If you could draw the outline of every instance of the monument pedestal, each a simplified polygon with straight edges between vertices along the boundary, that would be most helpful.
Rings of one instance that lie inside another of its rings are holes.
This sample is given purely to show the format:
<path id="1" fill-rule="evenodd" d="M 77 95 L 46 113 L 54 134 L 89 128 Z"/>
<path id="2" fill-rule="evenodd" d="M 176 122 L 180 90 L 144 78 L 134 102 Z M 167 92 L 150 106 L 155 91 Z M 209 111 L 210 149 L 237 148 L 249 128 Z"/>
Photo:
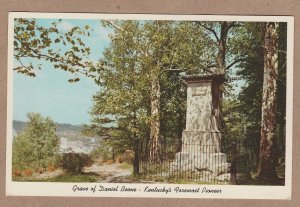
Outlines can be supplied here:
<path id="1" fill-rule="evenodd" d="M 175 159 L 171 166 L 171 170 L 186 171 L 198 173 L 202 173 L 200 177 L 204 180 L 218 179 L 219 180 L 230 180 L 229 170 L 231 165 L 227 162 L 225 153 L 221 153 L 221 133 L 219 130 L 220 93 L 219 88 L 221 82 L 219 76 L 213 75 L 197 75 L 195 76 L 186 76 L 185 80 L 187 84 L 187 109 L 186 128 L 182 134 L 182 145 L 181 152 L 176 153 Z"/>

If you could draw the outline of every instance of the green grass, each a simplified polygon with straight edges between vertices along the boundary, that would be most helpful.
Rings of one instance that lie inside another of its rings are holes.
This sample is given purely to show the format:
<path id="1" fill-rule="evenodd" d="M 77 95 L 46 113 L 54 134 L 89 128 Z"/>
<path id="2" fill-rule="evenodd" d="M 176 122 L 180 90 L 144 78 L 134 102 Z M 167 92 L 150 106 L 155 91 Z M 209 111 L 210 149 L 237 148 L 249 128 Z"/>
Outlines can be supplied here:
<path id="1" fill-rule="evenodd" d="M 99 179 L 98 178 L 97 174 L 91 173 L 72 174 L 66 174 L 59 175 L 52 178 L 42 179 L 37 179 L 30 177 L 22 177 L 14 179 L 15 181 L 32 182 L 78 182 L 76 183 L 85 182 L 95 182 Z"/>
<path id="2" fill-rule="evenodd" d="M 118 167 L 121 169 L 131 169 L 132 170 L 133 169 L 133 165 L 125 162 L 124 162 Z"/>
<path id="3" fill-rule="evenodd" d="M 47 182 L 79 182 L 77 183 L 84 182 L 96 182 L 97 180 L 97 176 L 95 174 L 87 173 L 83 173 L 74 175 L 68 174 L 66 174 L 60 175 L 56 177 L 45 180 Z"/>

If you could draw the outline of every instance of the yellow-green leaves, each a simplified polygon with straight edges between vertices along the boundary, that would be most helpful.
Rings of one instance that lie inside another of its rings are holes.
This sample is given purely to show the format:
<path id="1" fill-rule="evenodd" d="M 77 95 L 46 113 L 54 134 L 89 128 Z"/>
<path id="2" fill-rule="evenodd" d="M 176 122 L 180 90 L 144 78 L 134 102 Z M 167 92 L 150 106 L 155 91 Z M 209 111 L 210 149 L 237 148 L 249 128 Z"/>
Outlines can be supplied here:
<path id="1" fill-rule="evenodd" d="M 36 66 L 31 63 L 35 60 L 42 60 L 51 62 L 55 68 L 71 72 L 72 73 L 82 74 L 89 77 L 94 78 L 95 66 L 91 61 L 83 61 L 83 58 L 87 60 L 90 53 L 90 49 L 81 39 L 82 36 L 88 35 L 90 29 L 89 25 L 82 28 L 75 26 L 68 31 L 60 31 L 57 26 L 63 21 L 61 20 L 51 23 L 51 26 L 47 27 L 38 25 L 38 19 L 31 19 L 19 18 L 15 19 L 14 30 L 14 54 L 15 60 L 19 63 L 14 66 L 14 70 L 20 73 L 30 76 L 35 77 L 35 72 Z M 76 82 L 80 80 L 76 77 L 70 79 L 69 82 Z"/>

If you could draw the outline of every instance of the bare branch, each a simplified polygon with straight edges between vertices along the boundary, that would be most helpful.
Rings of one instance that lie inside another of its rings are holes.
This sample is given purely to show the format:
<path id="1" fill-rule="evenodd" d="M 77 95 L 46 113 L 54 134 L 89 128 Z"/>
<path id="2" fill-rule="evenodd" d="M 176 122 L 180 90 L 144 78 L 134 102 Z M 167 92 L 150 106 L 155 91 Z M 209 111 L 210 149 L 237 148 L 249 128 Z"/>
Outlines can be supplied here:
<path id="1" fill-rule="evenodd" d="M 202 24 L 199 24 L 199 25 L 212 33 L 213 33 L 213 34 L 218 42 L 220 41 L 220 40 L 215 30 L 210 27 L 208 27 Z"/>

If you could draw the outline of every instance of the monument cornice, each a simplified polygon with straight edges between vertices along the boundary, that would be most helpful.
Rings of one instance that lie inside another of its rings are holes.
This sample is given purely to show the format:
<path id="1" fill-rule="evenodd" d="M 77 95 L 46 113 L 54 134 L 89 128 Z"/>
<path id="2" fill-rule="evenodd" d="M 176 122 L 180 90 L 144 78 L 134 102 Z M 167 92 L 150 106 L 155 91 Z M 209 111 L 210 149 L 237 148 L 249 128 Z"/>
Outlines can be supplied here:
<path id="1" fill-rule="evenodd" d="M 186 129 L 183 131 L 188 132 L 192 132 L 193 134 L 193 132 L 197 133 L 201 132 L 202 133 L 221 133 L 221 131 L 219 130 L 196 130 Z"/>
<path id="2" fill-rule="evenodd" d="M 186 75 L 182 76 L 182 79 L 187 83 L 191 83 L 206 82 L 210 82 L 215 81 L 221 83 L 222 83 L 226 80 L 224 75 L 214 74 L 194 74 L 190 75 Z"/>

